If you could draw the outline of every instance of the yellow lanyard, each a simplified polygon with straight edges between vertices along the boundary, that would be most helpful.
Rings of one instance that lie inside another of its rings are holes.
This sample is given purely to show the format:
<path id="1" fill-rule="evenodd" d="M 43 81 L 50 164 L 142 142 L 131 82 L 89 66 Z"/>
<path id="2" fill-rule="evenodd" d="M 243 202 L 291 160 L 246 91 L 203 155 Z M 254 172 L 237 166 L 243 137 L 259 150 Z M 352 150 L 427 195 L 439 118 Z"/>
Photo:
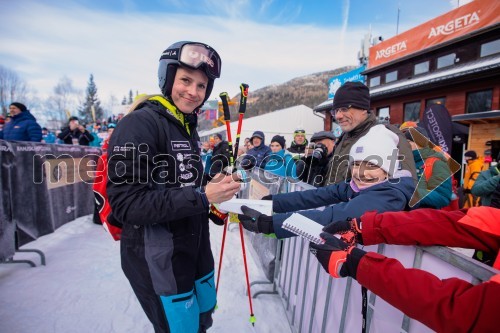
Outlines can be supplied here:
<path id="1" fill-rule="evenodd" d="M 181 112 L 173 105 L 166 99 L 162 96 L 155 96 L 148 99 L 150 100 L 154 100 L 160 102 L 166 109 L 170 111 L 170 112 L 186 129 L 186 130 L 190 136 L 190 132 L 189 123 L 185 121 L 185 114 Z"/>

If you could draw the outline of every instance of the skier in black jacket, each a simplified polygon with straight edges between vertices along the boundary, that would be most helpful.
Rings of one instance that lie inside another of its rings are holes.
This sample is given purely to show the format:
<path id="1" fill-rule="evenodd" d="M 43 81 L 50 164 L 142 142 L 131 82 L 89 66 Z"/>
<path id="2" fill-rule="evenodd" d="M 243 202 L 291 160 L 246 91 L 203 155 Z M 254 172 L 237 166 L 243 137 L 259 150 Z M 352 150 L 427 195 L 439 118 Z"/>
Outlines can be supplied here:
<path id="1" fill-rule="evenodd" d="M 221 61 L 217 52 L 208 45 L 191 42 L 179 42 L 172 45 L 161 54 L 158 73 L 159 85 L 163 94 L 151 97 L 122 119 L 118 124 L 110 140 L 107 191 L 114 218 L 123 223 L 121 238 L 121 260 L 122 268 L 147 316 L 152 323 L 156 332 L 189 333 L 205 332 L 212 324 L 212 313 L 216 303 L 214 276 L 214 261 L 210 246 L 208 217 L 210 203 L 220 203 L 233 197 L 241 186 L 229 176 L 217 175 L 207 186 L 202 186 L 203 167 L 200 156 L 201 143 L 196 128 L 197 116 L 194 112 L 208 99 L 213 87 L 214 80 L 220 76 Z"/>

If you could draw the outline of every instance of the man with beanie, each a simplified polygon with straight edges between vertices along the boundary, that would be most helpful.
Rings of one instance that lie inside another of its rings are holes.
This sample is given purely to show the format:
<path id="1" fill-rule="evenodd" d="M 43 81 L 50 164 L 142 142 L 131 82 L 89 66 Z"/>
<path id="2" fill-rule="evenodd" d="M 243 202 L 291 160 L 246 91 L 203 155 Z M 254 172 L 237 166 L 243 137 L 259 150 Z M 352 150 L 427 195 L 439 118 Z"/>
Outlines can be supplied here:
<path id="1" fill-rule="evenodd" d="M 221 133 L 217 133 L 213 136 L 214 142 L 214 147 L 212 152 L 211 163 L 209 173 L 210 179 L 214 177 L 217 173 L 221 173 L 229 164 L 231 153 L 228 142 L 223 139 Z"/>
<path id="2" fill-rule="evenodd" d="M 15 141 L 25 141 L 40 142 L 42 139 L 42 133 L 41 126 L 37 122 L 35 117 L 30 112 L 24 104 L 18 102 L 10 103 L 9 112 L 12 119 L 4 125 L 3 131 L 0 131 L 0 139 Z"/>
<path id="3" fill-rule="evenodd" d="M 350 149 L 357 140 L 365 135 L 373 126 L 377 125 L 376 115 L 370 109 L 370 97 L 368 87 L 360 82 L 347 82 L 337 90 L 334 98 L 332 114 L 339 125 L 343 132 L 337 142 L 334 152 L 334 156 L 330 161 L 328 173 L 325 185 L 333 184 L 350 179 L 350 174 L 348 166 L 349 153 Z M 415 165 L 412 152 L 410 147 L 404 136 L 399 129 L 392 125 L 387 125 L 387 128 L 395 133 L 399 136 L 399 143 L 398 147 L 400 155 L 404 156 L 401 165 L 402 169 L 409 171 L 416 182 L 416 174 Z"/>
<path id="4" fill-rule="evenodd" d="M 291 144 L 290 148 L 288 148 L 288 151 L 292 154 L 294 158 L 298 158 L 302 157 L 305 153 L 305 150 L 308 144 L 308 140 L 306 138 L 306 134 L 304 129 L 296 129 L 293 134 L 293 141 Z"/>
<path id="5" fill-rule="evenodd" d="M 270 147 L 272 153 L 265 158 L 265 165 L 264 169 L 267 171 L 283 177 L 291 177 L 297 179 L 297 175 L 295 162 L 292 156 L 286 149 L 286 141 L 284 137 L 280 135 L 277 135 L 272 138 L 271 142 Z"/>
<path id="6" fill-rule="evenodd" d="M 482 157 L 478 158 L 477 153 L 471 150 L 464 153 L 464 158 L 466 162 L 466 166 L 463 185 L 463 190 L 465 198 L 463 208 L 468 208 L 472 207 L 479 206 L 480 202 L 480 198 L 474 195 L 471 190 L 476 180 L 479 175 L 483 170 L 484 164 L 484 158 Z"/>
<path id="7" fill-rule="evenodd" d="M 427 131 L 416 124 L 414 125 L 402 126 L 402 130 L 406 138 L 412 149 L 413 155 L 415 162 L 418 180 L 417 187 L 415 194 L 409 205 L 414 209 L 421 208 L 433 208 L 440 209 L 449 205 L 453 196 L 452 187 L 452 173 L 444 155 L 436 150 L 432 149 L 431 145 L 434 146 L 429 140 Z"/>
<path id="8" fill-rule="evenodd" d="M 314 186 L 318 187 L 324 184 L 328 170 L 328 166 L 329 162 L 333 156 L 333 152 L 335 147 L 335 142 L 336 138 L 332 132 L 328 131 L 321 131 L 313 134 L 311 141 L 314 145 L 314 149 L 308 154 L 297 161 L 297 172 L 301 180 Z"/>
<path id="9" fill-rule="evenodd" d="M 61 133 L 58 134 L 58 138 L 62 140 L 65 144 L 69 144 L 89 146 L 90 142 L 94 140 L 94 136 L 88 131 L 86 129 L 83 125 L 79 124 L 79 121 L 77 117 L 74 116 L 69 118 L 68 126 L 62 129 Z"/>
<path id="10" fill-rule="evenodd" d="M 265 137 L 263 131 L 256 131 L 251 135 L 250 141 L 254 148 L 248 150 L 241 160 L 240 164 L 243 169 L 248 170 L 254 168 L 254 167 L 265 168 L 266 157 L 271 154 L 271 149 L 265 143 Z"/>

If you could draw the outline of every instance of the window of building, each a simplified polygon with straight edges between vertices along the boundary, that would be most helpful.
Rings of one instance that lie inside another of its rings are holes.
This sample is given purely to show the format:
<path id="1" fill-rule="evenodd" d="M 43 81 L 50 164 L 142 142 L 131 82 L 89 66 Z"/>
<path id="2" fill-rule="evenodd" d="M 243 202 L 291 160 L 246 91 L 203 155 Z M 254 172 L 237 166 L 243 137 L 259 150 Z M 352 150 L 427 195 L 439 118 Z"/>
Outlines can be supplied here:
<path id="1" fill-rule="evenodd" d="M 454 65 L 456 57 L 456 53 L 452 53 L 438 58 L 437 61 L 437 67 L 438 69 Z"/>
<path id="2" fill-rule="evenodd" d="M 481 45 L 480 56 L 481 57 L 483 57 L 495 54 L 500 52 L 500 39 L 498 39 Z"/>
<path id="3" fill-rule="evenodd" d="M 493 92 L 490 88 L 490 90 L 486 90 L 467 93 L 467 98 L 466 113 L 473 113 L 486 111 L 490 111 L 492 108 L 492 100 Z"/>
<path id="4" fill-rule="evenodd" d="M 388 107 L 380 107 L 382 108 L 377 108 L 378 123 L 380 123 L 389 124 L 390 120 L 390 108 Z"/>
<path id="5" fill-rule="evenodd" d="M 425 106 L 427 110 L 427 107 L 433 104 L 440 104 L 444 106 L 446 102 L 446 98 L 444 97 L 438 97 L 440 98 L 427 99 L 426 102 Z"/>
<path id="6" fill-rule="evenodd" d="M 404 117 L 403 121 L 413 121 L 417 122 L 419 121 L 420 109 L 421 104 L 420 101 L 416 102 L 404 103 Z"/>
<path id="7" fill-rule="evenodd" d="M 393 71 L 386 74 L 385 78 L 385 82 L 387 83 L 392 82 L 397 80 L 397 76 L 398 72 L 397 70 L 395 71 Z"/>
<path id="8" fill-rule="evenodd" d="M 414 75 L 416 75 L 429 72 L 429 61 L 424 61 L 426 62 L 422 62 L 415 65 L 414 70 Z"/>
<path id="9" fill-rule="evenodd" d="M 370 84 L 369 82 L 370 87 L 374 87 L 380 85 L 380 76 L 375 77 L 371 78 L 370 79 Z"/>

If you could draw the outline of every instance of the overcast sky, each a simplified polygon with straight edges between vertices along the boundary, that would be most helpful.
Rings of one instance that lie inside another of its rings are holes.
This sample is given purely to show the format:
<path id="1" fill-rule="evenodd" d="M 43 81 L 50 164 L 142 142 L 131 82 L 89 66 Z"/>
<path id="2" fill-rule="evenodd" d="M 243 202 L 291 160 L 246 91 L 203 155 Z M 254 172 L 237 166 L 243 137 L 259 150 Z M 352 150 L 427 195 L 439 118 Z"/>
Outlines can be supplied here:
<path id="1" fill-rule="evenodd" d="M 295 77 L 355 64 L 362 37 L 371 30 L 374 36 L 382 35 L 386 39 L 395 35 L 398 11 L 400 7 L 399 32 L 409 29 L 464 4 L 467 0 L 429 0 L 409 1 L 387 0 L 298 0 L 294 1 L 280 0 L 151 0 L 147 1 L 131 0 L 72 0 L 58 1 L 0 0 L 0 64 L 17 72 L 42 98 L 50 94 L 62 76 L 69 76 L 76 88 L 85 89 L 90 73 L 94 75 L 100 99 L 107 102 L 112 94 L 120 101 L 131 89 L 140 93 L 158 93 L 157 78 L 157 62 L 162 51 L 177 40 L 191 40 L 205 42 L 215 48 L 222 57 L 222 78 L 217 80 L 212 95 L 213 99 L 225 90 L 231 97 L 239 93 L 239 84 L 243 82 L 250 84 L 250 92 L 268 85 L 283 83 Z"/>

